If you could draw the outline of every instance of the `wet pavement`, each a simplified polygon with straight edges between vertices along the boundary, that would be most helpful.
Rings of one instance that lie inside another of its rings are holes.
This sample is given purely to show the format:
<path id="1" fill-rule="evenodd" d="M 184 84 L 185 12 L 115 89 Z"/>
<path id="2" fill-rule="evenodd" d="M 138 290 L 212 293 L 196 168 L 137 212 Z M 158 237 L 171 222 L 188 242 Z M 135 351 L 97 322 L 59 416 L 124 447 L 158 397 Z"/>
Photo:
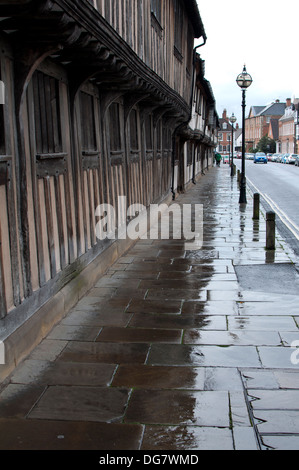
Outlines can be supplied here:
<path id="1" fill-rule="evenodd" d="M 199 251 L 185 251 L 184 240 L 139 240 L 127 254 L 121 257 L 13 373 L 0 388 L 0 449 L 131 450 L 240 450 L 299 449 L 299 357 L 293 341 L 299 341 L 299 293 L 297 289 L 296 256 L 277 233 L 277 249 L 273 252 L 265 251 L 266 227 L 263 213 L 258 221 L 252 221 L 252 198 L 249 192 L 246 207 L 240 207 L 237 180 L 231 178 L 229 168 L 212 168 L 189 192 L 176 200 L 179 204 L 195 203 L 204 205 L 204 245 Z"/>

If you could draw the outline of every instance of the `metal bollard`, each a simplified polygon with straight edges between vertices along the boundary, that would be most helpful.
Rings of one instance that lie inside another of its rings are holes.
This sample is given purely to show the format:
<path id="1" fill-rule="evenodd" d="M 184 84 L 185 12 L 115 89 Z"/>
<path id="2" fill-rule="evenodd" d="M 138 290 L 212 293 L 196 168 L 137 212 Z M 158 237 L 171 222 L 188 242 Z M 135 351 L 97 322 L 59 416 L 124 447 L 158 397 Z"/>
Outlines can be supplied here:
<path id="1" fill-rule="evenodd" d="M 275 212 L 270 211 L 266 213 L 266 249 L 269 250 L 275 250 L 275 222 L 276 216 Z"/>
<path id="2" fill-rule="evenodd" d="M 260 195 L 259 193 L 255 193 L 254 196 L 253 214 L 253 220 L 259 220 L 260 216 Z"/>

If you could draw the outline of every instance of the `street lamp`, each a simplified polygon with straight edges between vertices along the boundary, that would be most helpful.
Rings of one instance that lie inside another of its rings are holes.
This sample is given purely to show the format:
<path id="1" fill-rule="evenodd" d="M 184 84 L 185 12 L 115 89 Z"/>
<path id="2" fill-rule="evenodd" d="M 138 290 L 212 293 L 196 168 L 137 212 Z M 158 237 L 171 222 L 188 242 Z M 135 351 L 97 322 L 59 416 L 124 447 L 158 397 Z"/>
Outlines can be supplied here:
<path id="1" fill-rule="evenodd" d="M 237 84 L 242 90 L 242 170 L 241 174 L 240 193 L 240 197 L 239 204 L 247 203 L 246 194 L 246 188 L 245 165 L 245 112 L 246 102 L 245 100 L 246 90 L 252 83 L 252 77 L 248 74 L 246 69 L 246 65 L 244 65 L 243 72 L 239 74 L 236 80 Z"/>
<path id="2" fill-rule="evenodd" d="M 233 113 L 229 120 L 231 120 L 230 121 L 232 125 L 232 150 L 231 167 L 231 176 L 234 176 L 234 124 L 237 120 L 237 119 L 234 115 L 234 113 Z"/>

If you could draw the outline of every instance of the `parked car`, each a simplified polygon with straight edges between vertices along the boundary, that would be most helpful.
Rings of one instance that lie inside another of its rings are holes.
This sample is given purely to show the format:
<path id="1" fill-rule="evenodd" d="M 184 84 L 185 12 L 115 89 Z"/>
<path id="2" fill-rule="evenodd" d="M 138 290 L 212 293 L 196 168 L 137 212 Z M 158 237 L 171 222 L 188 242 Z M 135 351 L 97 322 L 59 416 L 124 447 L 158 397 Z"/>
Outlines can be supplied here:
<path id="1" fill-rule="evenodd" d="M 277 158 L 276 156 L 276 161 L 277 163 L 281 163 L 281 162 L 283 155 L 284 154 L 278 154 Z"/>
<path id="2" fill-rule="evenodd" d="M 267 164 L 268 162 L 266 154 L 262 152 L 257 152 L 254 157 L 254 163 L 262 163 Z"/>
<path id="3" fill-rule="evenodd" d="M 254 158 L 254 154 L 250 153 L 246 153 L 245 155 L 245 159 L 249 160 L 253 160 Z"/>
<path id="4" fill-rule="evenodd" d="M 283 154 L 281 158 L 281 163 L 286 164 L 287 162 L 287 160 L 290 155 L 289 153 L 285 153 L 287 154 Z"/>
<path id="5" fill-rule="evenodd" d="M 288 158 L 287 157 L 286 163 L 291 164 L 295 164 L 295 163 L 297 159 L 298 155 L 296 154 L 291 153 Z"/>
<path id="6" fill-rule="evenodd" d="M 299 166 L 299 155 L 297 155 L 295 163 L 295 166 Z"/>
<path id="7" fill-rule="evenodd" d="M 267 157 L 268 161 L 272 161 L 272 158 L 273 154 L 271 153 L 267 153 Z"/>
<path id="8" fill-rule="evenodd" d="M 273 162 L 277 162 L 277 160 L 280 156 L 280 154 L 278 153 L 276 153 L 272 155 L 271 160 Z"/>

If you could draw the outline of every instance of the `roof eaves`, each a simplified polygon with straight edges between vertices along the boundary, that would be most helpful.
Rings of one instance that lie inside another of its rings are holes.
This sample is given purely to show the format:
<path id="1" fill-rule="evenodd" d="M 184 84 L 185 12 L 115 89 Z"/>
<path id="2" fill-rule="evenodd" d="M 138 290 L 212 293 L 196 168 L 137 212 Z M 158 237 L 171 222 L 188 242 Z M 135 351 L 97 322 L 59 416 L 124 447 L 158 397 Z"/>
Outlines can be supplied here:
<path id="1" fill-rule="evenodd" d="M 207 38 L 206 33 L 204 27 L 200 14 L 196 0 L 185 0 L 184 3 L 188 14 L 194 29 L 195 37 L 195 38 L 199 38 L 202 37 L 206 42 Z"/>

